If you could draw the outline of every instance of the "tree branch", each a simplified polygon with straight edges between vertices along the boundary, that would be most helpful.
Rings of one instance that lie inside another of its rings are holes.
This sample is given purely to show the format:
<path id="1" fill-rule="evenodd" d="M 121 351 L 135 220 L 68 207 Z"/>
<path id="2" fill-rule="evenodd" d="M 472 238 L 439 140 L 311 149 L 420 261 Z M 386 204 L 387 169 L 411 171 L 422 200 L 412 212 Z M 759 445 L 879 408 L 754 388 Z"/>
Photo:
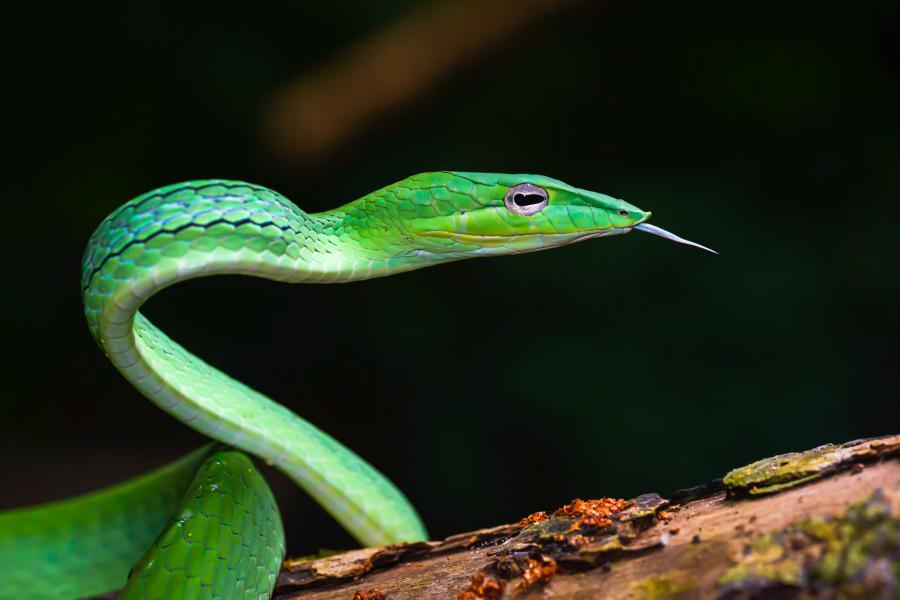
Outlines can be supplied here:
<path id="1" fill-rule="evenodd" d="M 825 597 L 827 590 L 840 590 L 852 597 L 894 597 L 900 590 L 896 575 L 900 570 L 900 435 L 774 457 L 733 471 L 722 480 L 662 497 L 651 493 L 628 502 L 611 500 L 571 503 L 551 516 L 539 513 L 520 522 L 450 537 L 444 541 L 357 550 L 317 560 L 286 561 L 274 597 L 283 600 L 380 599 L 459 599 L 552 597 L 565 598 L 657 598 L 661 596 L 750 598 L 778 592 L 794 598 L 802 589 Z M 855 559 L 845 559 L 852 550 Z"/>

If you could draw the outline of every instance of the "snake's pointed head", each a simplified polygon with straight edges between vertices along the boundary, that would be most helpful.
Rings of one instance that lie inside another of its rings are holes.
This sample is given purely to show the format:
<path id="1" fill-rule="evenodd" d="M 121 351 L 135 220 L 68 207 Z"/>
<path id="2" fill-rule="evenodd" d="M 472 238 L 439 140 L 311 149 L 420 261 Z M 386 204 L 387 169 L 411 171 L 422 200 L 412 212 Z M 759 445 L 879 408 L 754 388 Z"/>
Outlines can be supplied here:
<path id="1" fill-rule="evenodd" d="M 443 172 L 425 174 L 410 179 L 424 178 L 430 182 L 429 192 L 440 214 L 418 216 L 407 223 L 428 251 L 466 256 L 519 253 L 546 249 L 592 238 L 627 233 L 652 215 L 624 201 L 599 193 L 572 187 L 560 181 L 539 175 Z"/>
<path id="2" fill-rule="evenodd" d="M 381 276 L 400 269 L 409 270 L 443 262 L 474 257 L 531 252 L 565 245 L 592 238 L 624 234 L 636 229 L 706 249 L 647 223 L 651 213 L 612 196 L 573 187 L 558 180 L 538 175 L 458 172 L 440 171 L 416 175 L 381 189 L 327 214 L 330 228 L 337 222 L 342 242 L 350 246 L 345 255 L 355 252 L 367 263 L 363 276 L 354 271 L 354 277 Z"/>

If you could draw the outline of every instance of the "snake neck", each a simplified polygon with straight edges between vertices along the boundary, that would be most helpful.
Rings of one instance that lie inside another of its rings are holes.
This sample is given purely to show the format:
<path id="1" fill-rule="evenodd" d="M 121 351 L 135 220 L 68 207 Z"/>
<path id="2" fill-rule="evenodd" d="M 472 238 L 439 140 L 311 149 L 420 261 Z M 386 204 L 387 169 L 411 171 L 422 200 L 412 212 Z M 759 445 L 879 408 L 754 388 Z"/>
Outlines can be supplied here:
<path id="1" fill-rule="evenodd" d="M 352 203 L 338 210 L 310 215 L 273 191 L 246 183 L 223 181 L 196 181 L 162 188 L 126 203 L 102 223 L 88 243 L 82 266 L 82 286 L 85 311 L 90 331 L 112 363 L 142 394 L 175 417 L 208 436 L 258 455 L 279 467 L 301 485 L 363 543 L 374 544 L 421 538 L 425 532 L 403 496 L 380 474 L 328 436 L 290 411 L 197 358 L 163 333 L 137 311 L 155 292 L 182 280 L 218 274 L 242 274 L 289 282 L 331 283 L 364 279 L 424 266 L 417 256 L 402 250 L 403 230 L 374 222 L 362 222 Z"/>
<path id="2" fill-rule="evenodd" d="M 217 274 L 247 274 L 286 282 L 337 283 L 377 277 L 421 266 L 418 256 L 402 244 L 408 239 L 394 224 L 360 219 L 353 203 L 332 211 L 309 215 L 279 194 L 262 187 L 239 182 L 211 180 L 190 182 L 166 187 L 136 198 L 116 210 L 99 226 L 89 242 L 82 264 L 82 291 L 88 322 L 96 339 L 104 326 L 120 322 L 160 289 L 186 279 Z"/>

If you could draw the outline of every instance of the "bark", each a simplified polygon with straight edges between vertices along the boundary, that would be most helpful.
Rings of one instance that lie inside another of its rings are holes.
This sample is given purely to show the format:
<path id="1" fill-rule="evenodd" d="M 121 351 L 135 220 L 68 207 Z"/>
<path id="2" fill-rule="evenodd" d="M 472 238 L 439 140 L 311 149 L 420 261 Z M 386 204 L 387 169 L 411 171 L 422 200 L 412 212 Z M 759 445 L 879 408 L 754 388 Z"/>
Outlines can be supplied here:
<path id="1" fill-rule="evenodd" d="M 778 456 L 738 469 L 709 484 L 661 496 L 650 494 L 628 501 L 609 499 L 572 503 L 552 515 L 539 513 L 514 524 L 456 535 L 442 541 L 356 550 L 318 560 L 286 560 L 274 597 L 281 600 L 359 600 L 519 598 L 792 598 L 797 597 L 900 598 L 900 436 L 889 436 Z"/>

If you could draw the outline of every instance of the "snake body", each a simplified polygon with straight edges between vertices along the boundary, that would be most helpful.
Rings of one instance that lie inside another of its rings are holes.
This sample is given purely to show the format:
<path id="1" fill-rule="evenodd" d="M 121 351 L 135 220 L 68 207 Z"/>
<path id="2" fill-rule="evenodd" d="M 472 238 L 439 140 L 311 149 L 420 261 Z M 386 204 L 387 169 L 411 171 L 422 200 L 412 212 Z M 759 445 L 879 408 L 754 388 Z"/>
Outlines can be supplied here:
<path id="1" fill-rule="evenodd" d="M 329 212 L 308 214 L 274 191 L 248 183 L 219 180 L 193 181 L 164 187 L 131 200 L 108 216 L 91 237 L 82 262 L 82 294 L 89 331 L 116 368 L 146 397 L 184 423 L 217 441 L 159 470 L 111 488 L 68 500 L 0 513 L 0 598 L 74 598 L 124 588 L 120 598 L 270 598 L 286 547 L 281 522 L 272 494 L 247 453 L 275 465 L 306 490 L 361 543 L 371 545 L 426 539 L 426 531 L 411 504 L 389 480 L 333 438 L 279 404 L 200 360 L 168 337 L 138 311 L 142 304 L 158 291 L 183 280 L 218 274 L 244 274 L 293 283 L 339 283 L 384 276 L 464 258 L 534 251 L 594 237 L 625 233 L 642 224 L 650 215 L 628 203 L 541 176 L 443 172 L 415 175 Z"/>

